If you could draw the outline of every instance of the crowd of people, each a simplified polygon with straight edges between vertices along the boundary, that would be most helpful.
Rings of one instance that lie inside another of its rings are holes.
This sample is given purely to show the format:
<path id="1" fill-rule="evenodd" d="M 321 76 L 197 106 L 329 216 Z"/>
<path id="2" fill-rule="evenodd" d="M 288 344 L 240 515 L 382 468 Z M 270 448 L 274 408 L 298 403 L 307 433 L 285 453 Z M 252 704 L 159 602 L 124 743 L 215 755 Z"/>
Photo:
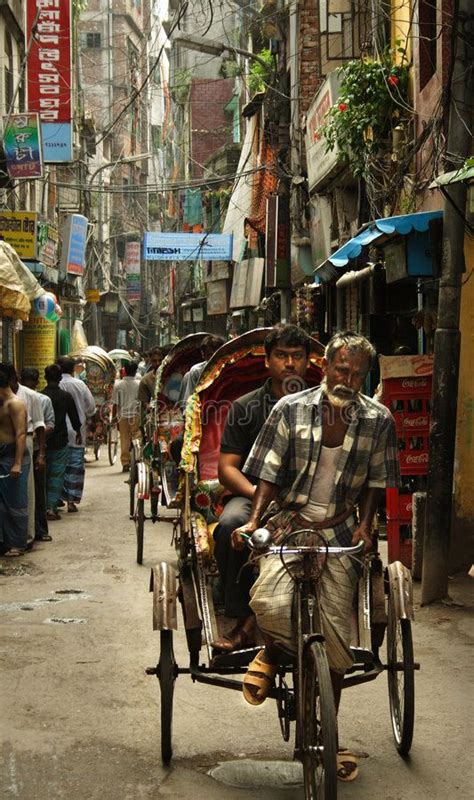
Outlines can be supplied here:
<path id="1" fill-rule="evenodd" d="M 57 362 L 46 367 L 44 373 L 45 387 L 39 392 L 40 373 L 35 367 L 24 367 L 18 375 L 13 363 L 0 363 L 0 553 L 7 558 L 19 557 L 32 550 L 36 541 L 51 542 L 50 523 L 60 520 L 62 513 L 77 513 L 84 491 L 87 430 L 97 412 L 95 400 L 87 385 L 87 375 L 80 361 L 69 357 L 60 357 Z M 126 363 L 115 383 L 112 396 L 113 418 L 119 427 L 122 471 L 130 470 L 130 440 L 138 433 L 142 412 L 148 408 L 152 397 L 156 371 L 161 363 L 163 352 L 158 346 Z"/>

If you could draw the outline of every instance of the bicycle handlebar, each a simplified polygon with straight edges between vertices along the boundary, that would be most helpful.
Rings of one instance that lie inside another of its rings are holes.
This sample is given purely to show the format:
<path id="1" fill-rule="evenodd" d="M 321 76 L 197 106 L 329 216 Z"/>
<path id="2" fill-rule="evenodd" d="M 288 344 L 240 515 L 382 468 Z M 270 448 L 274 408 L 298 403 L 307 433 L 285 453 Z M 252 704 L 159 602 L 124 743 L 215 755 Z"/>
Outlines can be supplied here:
<path id="1" fill-rule="evenodd" d="M 269 544 L 273 541 L 270 532 L 264 528 L 260 528 L 255 530 L 253 534 L 249 536 L 248 545 L 254 552 L 259 552 L 263 555 L 275 554 L 279 555 L 283 553 L 287 555 L 324 554 L 355 556 L 363 554 L 365 543 L 361 540 L 357 545 L 348 547 L 336 546 L 311 546 L 307 545 L 286 547 L 285 545 L 277 545 Z M 302 529 L 293 533 L 314 533 L 313 529 Z"/>

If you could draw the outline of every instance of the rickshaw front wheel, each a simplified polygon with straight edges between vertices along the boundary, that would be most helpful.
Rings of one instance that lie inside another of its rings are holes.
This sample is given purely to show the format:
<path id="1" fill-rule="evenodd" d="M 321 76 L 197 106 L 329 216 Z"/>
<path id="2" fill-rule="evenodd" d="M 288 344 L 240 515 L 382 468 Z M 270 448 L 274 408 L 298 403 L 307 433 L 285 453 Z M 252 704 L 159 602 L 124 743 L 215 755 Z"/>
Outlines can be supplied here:
<path id="1" fill-rule="evenodd" d="M 131 459 L 129 475 L 129 515 L 130 519 L 134 519 L 135 512 L 136 498 L 137 471 L 137 467 L 136 460 L 133 448 L 132 447 L 131 454 Z"/>
<path id="2" fill-rule="evenodd" d="M 160 659 L 157 668 L 157 675 L 160 683 L 161 699 L 161 751 L 163 764 L 166 766 L 170 764 L 172 757 L 172 719 L 173 703 L 174 685 L 177 675 L 177 665 L 174 657 L 173 644 L 173 632 L 170 630 L 160 630 Z"/>
<path id="3" fill-rule="evenodd" d="M 410 750 L 413 738 L 415 697 L 414 680 L 414 661 L 411 623 L 410 619 L 398 619 L 393 596 L 389 593 L 388 606 L 387 645 L 387 669 L 390 712 L 393 733 L 397 750 L 402 756 L 407 755 Z"/>
<path id="4" fill-rule="evenodd" d="M 303 704 L 303 719 L 301 723 L 302 734 L 301 741 L 301 758 L 303 765 L 305 800 L 335 800 L 337 796 L 337 745 L 336 716 L 333 691 L 325 648 L 321 642 L 315 641 L 306 646 L 303 656 L 303 674 L 302 678 Z"/>

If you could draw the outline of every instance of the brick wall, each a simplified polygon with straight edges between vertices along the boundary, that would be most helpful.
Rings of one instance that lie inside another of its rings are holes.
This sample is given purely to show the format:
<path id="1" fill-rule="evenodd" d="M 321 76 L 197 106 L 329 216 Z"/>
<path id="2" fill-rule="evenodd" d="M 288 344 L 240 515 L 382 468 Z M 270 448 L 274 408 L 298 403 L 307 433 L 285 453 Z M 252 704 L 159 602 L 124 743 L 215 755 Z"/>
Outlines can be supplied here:
<path id="1" fill-rule="evenodd" d="M 321 76 L 320 59 L 319 11 L 318 4 L 313 0 L 302 0 L 300 7 L 300 23 L 299 40 L 300 64 L 299 68 L 300 74 L 300 110 L 302 115 L 306 113 L 315 94 L 318 90 L 323 80 Z"/>
<path id="2" fill-rule="evenodd" d="M 231 99 L 234 87 L 234 79 L 217 79 L 195 78 L 192 83 L 190 98 L 191 120 L 191 154 L 193 161 L 190 166 L 192 177 L 202 177 L 203 171 L 201 165 L 223 145 L 232 143 L 232 115 L 224 112 L 224 107 Z"/>

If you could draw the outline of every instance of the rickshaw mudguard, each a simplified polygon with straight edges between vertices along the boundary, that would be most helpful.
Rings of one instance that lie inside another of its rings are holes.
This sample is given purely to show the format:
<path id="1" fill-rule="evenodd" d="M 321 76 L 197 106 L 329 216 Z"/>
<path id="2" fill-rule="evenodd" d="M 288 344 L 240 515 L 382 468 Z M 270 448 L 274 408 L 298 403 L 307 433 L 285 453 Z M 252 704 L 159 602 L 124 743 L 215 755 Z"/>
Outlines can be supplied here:
<path id="1" fill-rule="evenodd" d="M 149 476 L 149 471 L 146 463 L 142 462 L 137 462 L 137 493 L 138 499 L 143 500 L 148 500 L 150 495 Z"/>
<path id="2" fill-rule="evenodd" d="M 397 619 L 414 619 L 413 598 L 413 590 L 411 572 L 401 562 L 396 561 L 388 565 L 387 570 L 390 594 L 393 598 L 395 607 L 396 615 Z"/>
<path id="3" fill-rule="evenodd" d="M 167 562 L 161 562 L 152 568 L 150 579 L 150 591 L 153 591 L 153 630 L 177 630 L 177 576 L 175 568 Z"/>

